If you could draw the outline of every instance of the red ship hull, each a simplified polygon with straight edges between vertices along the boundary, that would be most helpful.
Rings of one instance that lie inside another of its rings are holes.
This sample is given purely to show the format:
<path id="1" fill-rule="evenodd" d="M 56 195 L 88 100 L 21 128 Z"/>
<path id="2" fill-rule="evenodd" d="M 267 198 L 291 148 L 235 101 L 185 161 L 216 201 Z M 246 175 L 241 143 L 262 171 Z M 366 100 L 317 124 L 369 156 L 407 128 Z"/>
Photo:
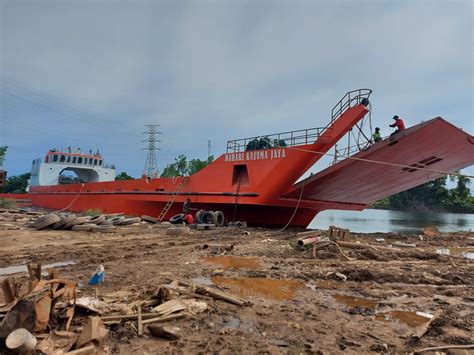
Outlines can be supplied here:
<path id="1" fill-rule="evenodd" d="M 158 216 L 168 202 L 174 201 L 164 218 L 168 218 L 182 211 L 183 202 L 189 198 L 194 209 L 223 210 L 227 221 L 246 221 L 252 225 L 280 226 L 285 225 L 306 227 L 319 212 L 330 209 L 349 210 L 362 210 L 376 200 L 405 190 L 474 164 L 474 138 L 439 117 L 410 128 L 388 139 L 383 140 L 356 154 L 298 183 L 295 182 L 326 153 L 368 113 L 370 90 L 362 89 L 346 94 L 333 109 L 332 120 L 325 129 L 317 129 L 316 135 L 308 136 L 308 130 L 291 132 L 288 146 L 248 151 L 248 141 L 230 141 L 228 145 L 233 152 L 224 154 L 200 171 L 188 177 L 132 180 L 48 186 L 31 186 L 29 195 L 33 205 L 56 210 L 69 210 L 79 212 L 97 208 L 106 213 L 121 212 L 132 215 L 145 215 Z M 306 132 L 305 136 L 293 134 L 297 132 Z"/>

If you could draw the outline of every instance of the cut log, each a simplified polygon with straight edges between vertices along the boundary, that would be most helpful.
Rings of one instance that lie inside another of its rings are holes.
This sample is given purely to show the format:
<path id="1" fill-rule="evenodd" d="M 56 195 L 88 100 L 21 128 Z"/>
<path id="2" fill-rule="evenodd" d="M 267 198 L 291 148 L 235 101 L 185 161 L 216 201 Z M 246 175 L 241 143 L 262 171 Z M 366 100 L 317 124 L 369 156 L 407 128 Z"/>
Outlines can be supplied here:
<path id="1" fill-rule="evenodd" d="M 162 317 L 158 317 L 145 320 L 141 321 L 143 325 L 153 323 L 161 322 L 165 322 L 170 320 L 174 320 L 183 318 L 187 315 L 184 313 L 176 313 L 178 314 L 173 314 L 166 316 Z"/>
<path id="2" fill-rule="evenodd" d="M 400 252 L 401 250 L 402 249 L 390 247 L 376 246 L 375 246 L 367 244 L 362 244 L 350 242 L 342 241 L 337 241 L 336 243 L 340 246 L 342 247 L 356 249 L 371 249 L 379 251 L 396 252 Z"/>
<path id="3" fill-rule="evenodd" d="M 323 231 L 315 230 L 310 230 L 312 231 L 301 232 L 296 234 L 296 237 L 299 239 L 304 239 L 308 238 L 321 236 L 323 235 Z"/>

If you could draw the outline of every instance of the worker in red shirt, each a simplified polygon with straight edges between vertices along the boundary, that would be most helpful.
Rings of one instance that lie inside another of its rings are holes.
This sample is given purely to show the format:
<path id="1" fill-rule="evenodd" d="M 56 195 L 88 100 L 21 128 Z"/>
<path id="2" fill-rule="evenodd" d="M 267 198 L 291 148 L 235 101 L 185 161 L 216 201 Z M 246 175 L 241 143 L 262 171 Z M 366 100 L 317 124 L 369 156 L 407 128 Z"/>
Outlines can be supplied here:
<path id="1" fill-rule="evenodd" d="M 191 214 L 187 214 L 183 219 L 183 221 L 187 224 L 194 224 L 194 219 L 192 215 Z"/>
<path id="2" fill-rule="evenodd" d="M 390 135 L 393 135 L 404 130 L 405 130 L 405 128 L 404 121 L 397 115 L 396 115 L 392 118 L 396 121 L 392 124 L 388 126 L 393 127 L 391 128 L 396 127 L 397 129 Z"/>

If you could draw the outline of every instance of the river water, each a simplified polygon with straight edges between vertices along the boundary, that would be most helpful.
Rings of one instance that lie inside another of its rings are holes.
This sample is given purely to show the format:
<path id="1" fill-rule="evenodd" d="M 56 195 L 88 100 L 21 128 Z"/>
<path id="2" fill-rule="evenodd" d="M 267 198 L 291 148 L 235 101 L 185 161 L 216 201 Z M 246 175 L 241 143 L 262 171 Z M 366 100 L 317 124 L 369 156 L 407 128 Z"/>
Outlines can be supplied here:
<path id="1" fill-rule="evenodd" d="M 326 229 L 332 225 L 343 228 L 347 228 L 354 232 L 365 233 L 386 232 L 420 233 L 424 227 L 430 225 L 438 227 L 443 232 L 467 231 L 474 230 L 474 214 L 459 214 L 451 213 L 394 211 L 386 210 L 367 209 L 361 212 L 353 211 L 345 211 L 337 210 L 323 211 L 317 215 L 308 227 L 314 229 Z"/>

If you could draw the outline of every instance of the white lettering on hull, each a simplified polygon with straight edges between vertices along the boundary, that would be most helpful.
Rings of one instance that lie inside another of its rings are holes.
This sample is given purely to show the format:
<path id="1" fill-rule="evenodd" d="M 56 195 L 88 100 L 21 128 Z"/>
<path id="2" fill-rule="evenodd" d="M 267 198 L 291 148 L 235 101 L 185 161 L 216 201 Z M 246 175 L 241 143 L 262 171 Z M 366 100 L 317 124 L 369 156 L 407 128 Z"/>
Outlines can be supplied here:
<path id="1" fill-rule="evenodd" d="M 236 153 L 225 153 L 225 162 L 246 161 L 262 160 L 266 160 L 279 159 L 286 158 L 286 154 L 285 149 L 273 149 L 269 150 L 259 150 L 251 151 Z"/>

